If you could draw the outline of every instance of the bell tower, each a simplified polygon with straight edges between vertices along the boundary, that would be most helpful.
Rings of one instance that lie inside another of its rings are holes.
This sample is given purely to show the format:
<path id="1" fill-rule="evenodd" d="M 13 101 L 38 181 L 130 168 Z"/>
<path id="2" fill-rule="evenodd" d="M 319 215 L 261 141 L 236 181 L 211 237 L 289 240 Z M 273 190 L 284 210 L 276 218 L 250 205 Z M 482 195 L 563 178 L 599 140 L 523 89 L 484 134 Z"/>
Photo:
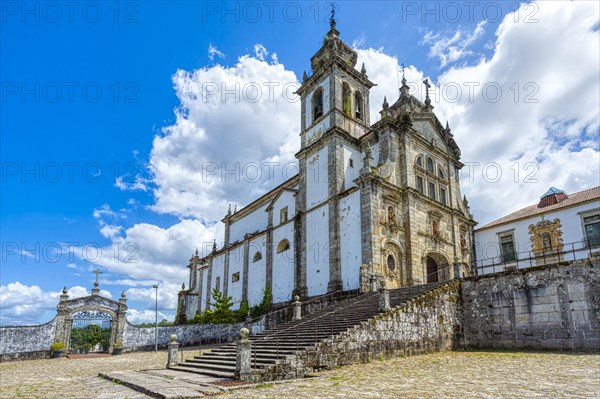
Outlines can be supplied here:
<path id="1" fill-rule="evenodd" d="M 300 295 L 316 296 L 342 289 L 349 284 L 342 271 L 343 256 L 341 246 L 340 220 L 352 220 L 355 226 L 360 223 L 355 213 L 352 219 L 340 213 L 359 209 L 357 180 L 361 158 L 360 137 L 367 133 L 370 125 L 369 104 L 369 89 L 375 85 L 368 79 L 364 65 L 360 70 L 355 69 L 358 57 L 356 52 L 340 39 L 332 9 L 330 28 L 323 41 L 323 45 L 311 59 L 312 75 L 304 73 L 302 84 L 297 92 L 301 98 L 301 149 L 296 155 L 299 167 L 299 191 L 297 206 L 301 216 L 299 222 L 301 249 L 296 273 Z M 358 248 L 361 242 L 347 244 Z"/>
<path id="2" fill-rule="evenodd" d="M 309 146 L 323 137 L 328 130 L 336 127 L 342 129 L 352 137 L 357 138 L 366 133 L 370 125 L 369 102 L 369 90 L 375 85 L 368 79 L 366 69 L 363 63 L 360 71 L 355 69 L 357 62 L 357 53 L 339 38 L 340 33 L 336 28 L 336 22 L 332 15 L 330 22 L 330 29 L 324 38 L 323 45 L 311 59 L 312 74 L 309 78 L 307 72 L 303 74 L 302 85 L 297 91 L 301 98 L 301 136 L 302 148 Z"/>

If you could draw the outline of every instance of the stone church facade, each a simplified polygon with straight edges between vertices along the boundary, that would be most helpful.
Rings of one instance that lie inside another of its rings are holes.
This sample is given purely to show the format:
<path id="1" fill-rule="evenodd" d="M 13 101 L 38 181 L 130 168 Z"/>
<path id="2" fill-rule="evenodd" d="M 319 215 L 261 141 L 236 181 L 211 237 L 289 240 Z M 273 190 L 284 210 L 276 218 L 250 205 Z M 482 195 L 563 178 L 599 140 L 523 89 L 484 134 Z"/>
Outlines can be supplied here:
<path id="1" fill-rule="evenodd" d="M 369 91 L 375 84 L 369 80 L 364 66 L 356 70 L 357 53 L 341 40 L 333 20 L 323 45 L 311 59 L 312 75 L 304 74 L 302 84 L 297 93 L 301 99 L 301 147 L 296 155 L 299 166 L 298 174 L 240 210 L 228 213 L 223 220 L 225 227 L 224 245 L 202 259 L 197 253 L 190 259 L 188 288 L 180 292 L 179 313 L 191 318 L 197 312 L 210 308 L 211 292 L 215 288 L 233 298 L 235 309 L 246 299 L 251 307 L 260 302 L 266 288 L 271 290 L 274 304 L 289 302 L 296 294 L 302 298 L 313 297 L 333 292 L 365 290 L 370 276 L 374 274 L 391 288 L 435 282 L 472 274 L 474 221 L 465 198 L 460 193 L 459 172 L 463 165 L 460 160 L 460 151 L 447 124 L 443 126 L 434 113 L 428 95 L 424 103 L 412 96 L 404 78 L 398 100 L 391 105 L 384 99 L 379 122 L 370 125 Z"/>

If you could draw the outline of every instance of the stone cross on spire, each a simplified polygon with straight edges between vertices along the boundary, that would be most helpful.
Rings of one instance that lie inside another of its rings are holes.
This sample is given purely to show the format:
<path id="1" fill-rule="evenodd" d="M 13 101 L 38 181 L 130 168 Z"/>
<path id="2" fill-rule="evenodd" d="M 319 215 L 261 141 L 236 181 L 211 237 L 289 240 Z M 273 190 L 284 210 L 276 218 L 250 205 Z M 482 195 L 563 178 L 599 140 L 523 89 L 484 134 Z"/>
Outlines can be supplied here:
<path id="1" fill-rule="evenodd" d="M 431 86 L 428 79 L 425 79 L 423 82 L 426 88 L 425 111 L 428 112 L 432 112 L 433 108 L 433 106 L 431 106 L 431 101 L 429 95 L 429 90 Z"/>
<path id="2" fill-rule="evenodd" d="M 402 83 L 403 85 L 406 84 L 405 73 L 405 67 L 404 63 L 401 64 L 402 78 Z"/>
<path id="3" fill-rule="evenodd" d="M 330 24 L 330 28 L 333 29 L 336 27 L 335 12 L 335 5 L 332 1 L 332 3 L 330 3 L 331 9 Z"/>

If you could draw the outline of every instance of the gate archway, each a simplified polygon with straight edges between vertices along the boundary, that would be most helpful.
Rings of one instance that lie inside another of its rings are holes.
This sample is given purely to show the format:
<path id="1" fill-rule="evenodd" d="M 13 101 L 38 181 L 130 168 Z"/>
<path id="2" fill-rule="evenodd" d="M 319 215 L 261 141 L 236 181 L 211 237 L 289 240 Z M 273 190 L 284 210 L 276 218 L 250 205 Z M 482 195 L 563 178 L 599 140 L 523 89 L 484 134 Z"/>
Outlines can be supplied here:
<path id="1" fill-rule="evenodd" d="M 64 342 L 72 353 L 81 353 L 81 349 L 85 352 L 84 343 L 93 344 L 90 349 L 101 350 L 107 353 L 112 353 L 115 342 L 122 341 L 125 316 L 127 309 L 125 291 L 118 302 L 100 295 L 97 286 L 92 291 L 92 295 L 70 300 L 65 286 L 58 305 L 57 323 L 55 341 Z M 80 336 L 90 333 L 91 339 L 85 339 Z M 94 331 L 81 331 L 87 328 Z M 99 335 L 94 338 L 94 334 Z"/>
<path id="2" fill-rule="evenodd" d="M 106 312 L 98 311 L 92 311 L 84 310 L 73 314 L 71 328 L 70 341 L 68 347 L 77 353 L 88 353 L 93 352 L 108 353 L 112 329 L 112 316 Z"/>

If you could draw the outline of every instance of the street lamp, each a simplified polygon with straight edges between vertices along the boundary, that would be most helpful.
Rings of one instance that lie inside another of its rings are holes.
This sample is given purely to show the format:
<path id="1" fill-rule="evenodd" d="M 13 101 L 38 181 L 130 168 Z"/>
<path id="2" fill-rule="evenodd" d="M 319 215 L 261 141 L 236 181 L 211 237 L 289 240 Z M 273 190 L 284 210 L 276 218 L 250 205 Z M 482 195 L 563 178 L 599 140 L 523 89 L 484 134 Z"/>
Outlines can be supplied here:
<path id="1" fill-rule="evenodd" d="M 157 352 L 158 344 L 158 285 L 156 284 L 152 286 L 155 290 L 155 352 Z"/>

